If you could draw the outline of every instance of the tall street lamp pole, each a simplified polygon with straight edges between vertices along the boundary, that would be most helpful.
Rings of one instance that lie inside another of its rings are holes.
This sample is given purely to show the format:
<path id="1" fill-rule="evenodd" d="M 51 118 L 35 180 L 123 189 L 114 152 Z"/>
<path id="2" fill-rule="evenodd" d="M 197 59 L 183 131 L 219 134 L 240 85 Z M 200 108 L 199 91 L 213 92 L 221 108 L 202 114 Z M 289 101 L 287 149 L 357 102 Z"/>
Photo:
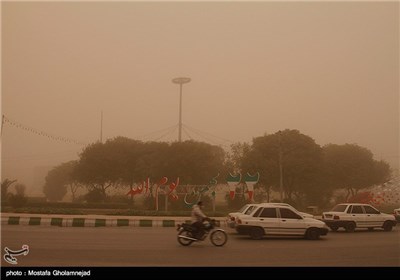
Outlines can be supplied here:
<path id="1" fill-rule="evenodd" d="M 180 143 L 182 139 L 181 135 L 182 127 L 182 85 L 191 81 L 191 79 L 186 77 L 177 77 L 179 78 L 174 78 L 172 81 L 173 83 L 181 85 L 180 86 L 180 94 L 179 113 L 179 129 L 178 140 Z"/>

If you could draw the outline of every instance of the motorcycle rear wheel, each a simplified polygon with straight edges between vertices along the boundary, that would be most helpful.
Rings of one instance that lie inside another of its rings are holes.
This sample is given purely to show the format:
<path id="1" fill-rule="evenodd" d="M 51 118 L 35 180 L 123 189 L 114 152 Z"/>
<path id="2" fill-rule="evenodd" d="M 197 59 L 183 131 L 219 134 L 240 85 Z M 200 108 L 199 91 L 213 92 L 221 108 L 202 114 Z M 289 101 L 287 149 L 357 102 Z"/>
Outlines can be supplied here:
<path id="1" fill-rule="evenodd" d="M 188 246 L 195 241 L 187 239 L 180 237 L 179 236 L 179 235 L 186 236 L 192 238 L 193 238 L 192 233 L 184 229 L 183 229 L 179 231 L 177 240 L 178 240 L 179 243 L 184 246 Z"/>
<path id="2" fill-rule="evenodd" d="M 216 246 L 221 246 L 225 245 L 228 239 L 226 232 L 220 229 L 213 231 L 210 236 L 211 243 Z"/>

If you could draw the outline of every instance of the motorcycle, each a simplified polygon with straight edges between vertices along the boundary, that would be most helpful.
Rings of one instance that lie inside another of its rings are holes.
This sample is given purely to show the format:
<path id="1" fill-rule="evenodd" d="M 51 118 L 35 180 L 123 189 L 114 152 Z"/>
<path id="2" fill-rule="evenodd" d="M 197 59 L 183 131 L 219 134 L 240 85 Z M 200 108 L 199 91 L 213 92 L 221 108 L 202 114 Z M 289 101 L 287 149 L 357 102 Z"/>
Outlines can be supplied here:
<path id="1" fill-rule="evenodd" d="M 203 221 L 204 228 L 204 233 L 202 237 L 196 238 L 195 234 L 196 232 L 196 228 L 192 226 L 192 225 L 188 223 L 178 224 L 177 227 L 178 235 L 177 239 L 180 244 L 184 246 L 188 246 L 194 242 L 198 242 L 202 241 L 206 239 L 209 234 L 210 236 L 210 240 L 213 245 L 218 246 L 223 246 L 228 241 L 228 237 L 225 231 L 217 227 L 216 220 L 214 219 L 211 219 Z"/>

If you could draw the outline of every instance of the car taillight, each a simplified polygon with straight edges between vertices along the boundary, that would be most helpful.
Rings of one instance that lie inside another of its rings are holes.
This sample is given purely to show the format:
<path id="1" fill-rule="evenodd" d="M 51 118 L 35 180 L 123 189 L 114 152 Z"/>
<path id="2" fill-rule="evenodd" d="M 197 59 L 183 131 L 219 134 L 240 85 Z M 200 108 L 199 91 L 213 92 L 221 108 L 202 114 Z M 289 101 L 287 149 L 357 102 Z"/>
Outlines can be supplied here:
<path id="1" fill-rule="evenodd" d="M 243 222 L 239 219 L 237 219 L 237 223 L 240 224 Z"/>
<path id="2" fill-rule="evenodd" d="M 233 217 L 229 218 L 233 221 L 235 220 L 235 217 Z"/>
<path id="3" fill-rule="evenodd" d="M 340 217 L 336 215 L 334 215 L 333 219 L 338 220 L 340 219 Z"/>

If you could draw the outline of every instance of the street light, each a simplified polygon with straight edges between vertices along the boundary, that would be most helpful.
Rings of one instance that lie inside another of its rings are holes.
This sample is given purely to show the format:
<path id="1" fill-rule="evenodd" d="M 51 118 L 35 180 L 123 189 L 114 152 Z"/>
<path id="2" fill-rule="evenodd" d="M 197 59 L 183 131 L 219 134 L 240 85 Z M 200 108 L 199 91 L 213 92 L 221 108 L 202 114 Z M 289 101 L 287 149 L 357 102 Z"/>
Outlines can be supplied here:
<path id="1" fill-rule="evenodd" d="M 172 81 L 173 83 L 181 85 L 180 86 L 180 95 L 179 112 L 179 133 L 178 138 L 179 142 L 181 142 L 181 138 L 182 122 L 182 85 L 191 81 L 191 79 L 186 77 L 177 77 L 179 78 L 174 78 Z"/>

